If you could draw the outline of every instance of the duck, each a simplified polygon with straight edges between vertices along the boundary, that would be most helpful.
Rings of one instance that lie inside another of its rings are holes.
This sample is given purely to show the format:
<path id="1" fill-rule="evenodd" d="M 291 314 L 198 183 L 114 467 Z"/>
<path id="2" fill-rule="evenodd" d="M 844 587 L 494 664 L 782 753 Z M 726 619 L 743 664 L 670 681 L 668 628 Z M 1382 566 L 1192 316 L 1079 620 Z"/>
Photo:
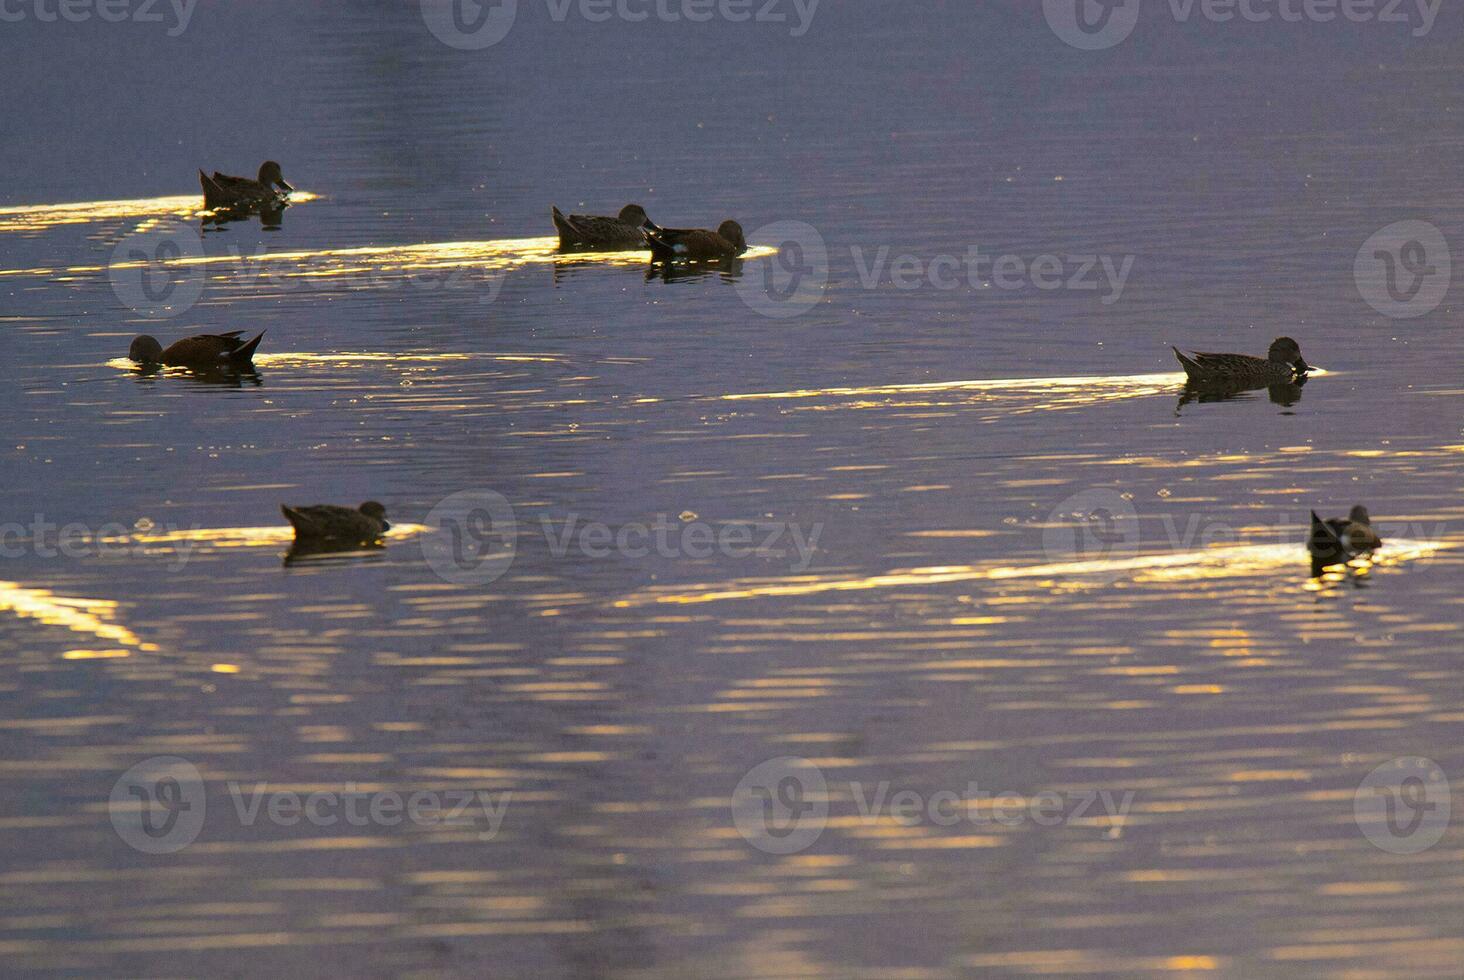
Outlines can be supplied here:
<path id="1" fill-rule="evenodd" d="M 368 545 L 378 542 L 390 527 L 383 504 L 375 501 L 368 501 L 355 508 L 327 504 L 298 507 L 281 505 L 281 512 L 293 527 L 296 545 Z"/>
<path id="2" fill-rule="evenodd" d="M 165 348 L 152 336 L 140 335 L 131 342 L 128 357 L 141 365 L 185 367 L 208 370 L 230 369 L 235 370 L 248 370 L 252 365 L 252 358 L 264 335 L 263 330 L 250 341 L 243 340 L 243 331 L 233 331 L 217 335 L 207 334 L 193 336 L 177 341 Z"/>
<path id="3" fill-rule="evenodd" d="M 260 167 L 257 179 L 227 175 L 217 171 L 210 177 L 200 170 L 199 176 L 204 198 L 205 209 L 234 208 L 278 204 L 283 198 L 282 190 L 286 195 L 295 189 L 283 179 L 280 163 L 267 159 Z"/>
<path id="4" fill-rule="evenodd" d="M 1313 509 L 1311 513 L 1311 528 L 1307 546 L 1312 557 L 1314 574 L 1319 574 L 1322 567 L 1345 562 L 1354 557 L 1377 550 L 1383 542 L 1372 526 L 1368 509 L 1360 504 L 1353 507 L 1346 519 L 1337 518 L 1321 519 Z"/>
<path id="5" fill-rule="evenodd" d="M 644 250 L 647 246 L 645 228 L 658 229 L 657 225 L 650 221 L 643 207 L 637 204 L 627 204 L 616 217 L 588 215 L 566 215 L 555 206 L 551 206 L 552 218 L 559 236 L 561 250 L 605 249 L 610 250 Z"/>
<path id="6" fill-rule="evenodd" d="M 715 232 L 704 229 L 645 228 L 645 236 L 655 260 L 711 261 L 735 258 L 747 251 L 747 246 L 741 226 L 735 220 L 723 221 Z"/>
<path id="7" fill-rule="evenodd" d="M 1246 385 L 1265 386 L 1290 383 L 1307 375 L 1311 368 L 1303 358 L 1298 343 L 1289 337 L 1279 337 L 1271 344 L 1266 359 L 1238 354 L 1193 352 L 1188 356 L 1175 347 L 1174 352 L 1185 371 L 1190 383 L 1218 385 Z"/>

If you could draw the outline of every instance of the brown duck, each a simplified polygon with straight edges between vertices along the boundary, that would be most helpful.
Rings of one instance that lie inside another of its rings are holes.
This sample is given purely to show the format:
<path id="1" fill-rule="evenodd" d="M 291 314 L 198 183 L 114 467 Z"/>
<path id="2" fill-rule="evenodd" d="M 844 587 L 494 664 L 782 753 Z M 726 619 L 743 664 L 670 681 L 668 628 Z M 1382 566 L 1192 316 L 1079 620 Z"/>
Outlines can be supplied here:
<path id="1" fill-rule="evenodd" d="M 734 258 L 748 250 L 742 228 L 736 221 L 728 220 L 722 223 L 715 232 L 703 229 L 646 228 L 645 235 L 655 260 L 709 261 Z"/>
<path id="2" fill-rule="evenodd" d="M 1308 541 L 1308 551 L 1312 555 L 1314 576 L 1325 566 L 1343 563 L 1356 556 L 1374 551 L 1382 546 L 1382 541 L 1371 524 L 1369 512 L 1364 505 L 1353 506 L 1347 519 L 1336 518 L 1322 519 L 1313 510 L 1311 514 L 1311 529 Z"/>
<path id="3" fill-rule="evenodd" d="M 1303 358 L 1298 343 L 1289 337 L 1282 337 L 1273 341 L 1266 359 L 1238 354 L 1193 352 L 1188 356 L 1177 348 L 1173 348 L 1191 383 L 1232 386 L 1251 385 L 1256 387 L 1290 383 L 1305 376 L 1312 369 Z"/>
<path id="4" fill-rule="evenodd" d="M 282 513 L 294 529 L 296 545 L 368 545 L 379 541 L 390 528 L 383 504 L 369 500 L 355 509 L 336 505 L 318 505 L 303 507 L 281 506 Z"/>
<path id="5" fill-rule="evenodd" d="M 228 175 L 215 171 L 211 177 L 200 170 L 199 175 L 206 209 L 246 207 L 277 204 L 284 199 L 280 192 L 289 193 L 295 189 L 283 179 L 281 168 L 277 162 L 270 160 L 263 163 L 259 170 L 257 179 Z"/>
<path id="6" fill-rule="evenodd" d="M 557 207 L 551 206 L 552 218 L 559 236 L 561 250 L 644 250 L 647 246 L 645 228 L 658 228 L 650 220 L 642 206 L 630 203 L 620 211 L 617 217 L 586 215 L 564 215 Z"/>
<path id="7" fill-rule="evenodd" d="M 253 355 L 264 335 L 263 331 L 247 342 L 242 339 L 242 330 L 216 335 L 198 335 L 179 340 L 164 349 L 154 337 L 147 335 L 137 336 L 130 345 L 128 358 L 140 364 L 186 367 L 203 370 L 244 370 L 251 367 Z"/>

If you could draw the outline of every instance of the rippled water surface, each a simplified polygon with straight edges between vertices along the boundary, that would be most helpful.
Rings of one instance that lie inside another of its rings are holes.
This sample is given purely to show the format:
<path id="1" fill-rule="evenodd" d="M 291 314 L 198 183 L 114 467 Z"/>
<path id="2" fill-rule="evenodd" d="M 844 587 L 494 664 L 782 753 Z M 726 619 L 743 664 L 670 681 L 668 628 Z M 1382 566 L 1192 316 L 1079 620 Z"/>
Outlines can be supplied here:
<path id="1" fill-rule="evenodd" d="M 824 5 L 799 38 L 785 24 L 564 22 L 526 1 L 508 38 L 485 51 L 455 51 L 428 31 L 416 4 L 200 4 L 177 38 L 162 25 L 23 21 L 0 29 L 7 106 L 0 195 L 0 524 L 0 952 L 5 969 L 131 975 L 1448 977 L 1464 962 L 1464 801 L 1432 847 L 1379 847 L 1354 798 L 1374 767 L 1412 758 L 1464 787 L 1460 580 L 1464 565 L 1464 332 L 1453 292 L 1423 317 L 1392 320 L 1366 303 L 1353 270 L 1362 243 L 1394 221 L 1429 221 L 1452 239 L 1463 222 L 1458 11 L 1420 39 L 1391 24 L 1178 24 L 1157 6 L 1119 48 L 1084 54 L 1059 42 L 1035 3 Z M 669 226 L 741 221 L 755 247 L 738 266 L 670 276 L 636 253 L 558 256 L 548 207 L 610 213 L 631 199 Z M 1278 334 L 1295 336 L 1317 372 L 1301 390 L 1186 400 L 1170 346 L 1261 353 Z M 289 563 L 280 503 L 383 501 L 394 526 L 384 548 Z M 224 378 L 138 370 L 124 358 L 132 336 L 267 330 L 254 374 Z M 202 223 L 195 169 L 250 172 L 268 155 L 299 190 L 278 226 Z M 1103 257 L 1086 288 L 1005 287 L 991 269 L 938 286 L 893 270 L 976 248 L 987 256 Z M 757 291 L 781 262 L 774 221 L 806 222 L 828 253 L 828 283 L 817 306 L 785 319 L 760 314 Z M 1375 559 L 1312 580 L 1303 544 L 1310 509 L 1339 514 L 1364 501 L 1387 542 Z M 173 756 L 146 816 L 202 821 L 187 846 L 150 854 L 124 771 Z M 318 821 L 291 812 L 288 794 L 337 804 Z M 133 255 L 152 232 L 177 236 L 178 253 Z M 392 799 L 443 803 L 404 819 Z"/>

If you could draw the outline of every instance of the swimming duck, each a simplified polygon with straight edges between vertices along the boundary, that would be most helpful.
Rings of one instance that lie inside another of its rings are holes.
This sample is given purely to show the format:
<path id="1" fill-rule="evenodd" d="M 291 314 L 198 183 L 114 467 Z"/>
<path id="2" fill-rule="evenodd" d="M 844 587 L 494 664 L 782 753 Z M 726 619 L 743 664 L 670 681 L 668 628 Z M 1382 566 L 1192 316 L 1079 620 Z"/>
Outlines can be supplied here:
<path id="1" fill-rule="evenodd" d="M 1364 505 L 1353 506 L 1347 519 L 1333 518 L 1323 520 L 1313 510 L 1311 514 L 1311 529 L 1307 546 L 1313 558 L 1313 572 L 1318 575 L 1323 567 L 1344 562 L 1358 555 L 1374 551 L 1382 545 L 1382 541 L 1371 525 L 1369 512 Z"/>
<path id="2" fill-rule="evenodd" d="M 264 334 L 264 330 L 250 341 L 242 341 L 242 330 L 216 335 L 198 335 L 177 341 L 164 349 L 156 339 L 148 335 L 138 336 L 131 342 L 128 358 L 140 364 L 188 367 L 207 370 L 230 369 L 237 370 L 248 369 L 252 364 L 252 357 Z"/>
<path id="3" fill-rule="evenodd" d="M 217 171 L 210 177 L 200 170 L 199 175 L 206 209 L 246 207 L 279 203 L 283 196 L 275 187 L 286 193 L 295 189 L 283 179 L 280 165 L 272 160 L 263 162 L 259 170 L 257 179 L 227 175 Z"/>
<path id="4" fill-rule="evenodd" d="M 374 501 L 367 501 L 355 509 L 334 505 L 318 505 L 303 507 L 280 506 L 282 513 L 293 527 L 297 544 L 367 545 L 378 541 L 390 528 L 383 505 Z"/>
<path id="5" fill-rule="evenodd" d="M 648 217 L 643 207 L 637 204 L 630 204 L 621 209 L 617 217 L 585 215 L 565 215 L 556 207 L 552 206 L 552 218 L 559 235 L 561 250 L 607 249 L 612 250 L 643 250 L 647 244 L 644 228 L 658 228 Z"/>
<path id="6" fill-rule="evenodd" d="M 649 227 L 645 228 L 645 235 L 655 260 L 678 260 L 705 261 L 734 258 L 741 255 L 748 249 L 741 226 L 736 221 L 728 220 L 722 223 L 715 232 L 704 229 L 676 229 Z"/>
<path id="7" fill-rule="evenodd" d="M 1199 384 L 1252 384 L 1259 386 L 1288 383 L 1306 375 L 1311 369 L 1303 358 L 1298 343 L 1289 337 L 1281 337 L 1272 342 L 1266 359 L 1246 355 L 1194 352 L 1188 357 L 1177 348 L 1173 348 L 1190 381 Z"/>

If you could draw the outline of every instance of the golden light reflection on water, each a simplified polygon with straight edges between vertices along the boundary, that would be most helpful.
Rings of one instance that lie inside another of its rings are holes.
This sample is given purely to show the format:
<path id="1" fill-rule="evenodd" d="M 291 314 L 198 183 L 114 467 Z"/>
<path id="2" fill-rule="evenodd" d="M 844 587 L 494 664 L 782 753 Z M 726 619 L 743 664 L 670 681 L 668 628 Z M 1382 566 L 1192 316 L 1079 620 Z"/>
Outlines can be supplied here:
<path id="1" fill-rule="evenodd" d="M 648 263 L 649 252 L 560 253 L 556 237 L 540 237 L 322 249 L 303 249 L 244 254 L 185 256 L 171 259 L 40 269 L 0 269 L 0 276 L 47 275 L 66 281 L 111 270 L 206 267 L 220 270 L 217 279 L 268 282 L 271 277 L 300 280 L 340 280 L 353 286 L 369 286 L 376 275 L 400 276 L 458 270 L 502 273 L 533 264 L 602 265 L 643 267 Z M 751 247 L 742 259 L 751 261 L 777 254 L 776 248 Z M 440 284 L 451 289 L 452 281 Z"/>
<path id="2" fill-rule="evenodd" d="M 750 579 L 696 587 L 646 591 L 617 600 L 613 605 L 623 608 L 660 604 L 689 605 L 748 598 L 806 596 L 824 593 L 865 591 L 977 581 L 1052 580 L 1044 587 L 1053 593 L 1084 585 L 1084 581 L 1120 573 L 1137 582 L 1172 582 L 1252 576 L 1283 569 L 1306 568 L 1307 556 L 1298 544 L 1235 545 L 1190 551 L 1028 565 L 957 565 L 900 569 L 879 575 L 859 577 L 802 575 L 771 579 Z M 1428 557 L 1451 544 L 1391 539 L 1370 565 L 1391 566 Z"/>
<path id="3" fill-rule="evenodd" d="M 1172 393 L 1187 380 L 1183 372 L 1165 372 L 1152 374 L 991 379 L 799 389 L 771 392 L 733 393 L 709 396 L 723 401 L 838 400 L 838 404 L 810 406 L 809 410 L 885 408 L 896 407 L 917 408 L 955 404 L 928 397 L 920 401 L 918 396 L 959 395 L 992 397 L 1016 394 L 1037 397 L 1036 403 L 1007 412 L 1014 415 L 1030 412 L 1085 407 L 1118 400 Z M 1312 373 L 1312 377 L 1324 377 L 1332 373 L 1318 367 Z"/>
<path id="4" fill-rule="evenodd" d="M 201 192 L 189 194 L 147 198 L 0 207 L 0 232 L 36 232 L 63 225 L 138 218 L 191 217 L 211 213 L 203 210 Z M 290 195 L 291 205 L 319 199 L 317 194 L 297 190 Z"/>
<path id="5" fill-rule="evenodd" d="M 46 626 L 57 627 L 144 651 L 157 651 L 158 647 L 142 640 L 128 628 L 114 621 L 119 603 L 113 600 L 60 596 L 48 589 L 23 587 L 19 583 L 0 581 L 0 612 L 8 612 L 23 618 L 33 619 Z M 85 659 L 114 656 L 126 656 L 125 651 L 89 651 L 75 650 L 68 659 Z"/>
<path id="6" fill-rule="evenodd" d="M 178 544 L 203 545 L 213 548 L 241 548 L 289 545 L 294 539 L 293 529 L 288 526 L 271 526 L 267 527 L 233 527 L 173 530 L 159 532 L 141 531 L 124 536 L 105 537 L 98 540 L 104 545 L 142 544 L 147 545 L 174 545 Z M 387 541 L 410 539 L 431 530 L 427 525 L 393 522 L 386 536 Z"/>
<path id="7" fill-rule="evenodd" d="M 302 352 L 257 353 L 252 359 L 254 367 L 346 367 L 371 364 L 401 364 L 406 365 L 480 361 L 508 363 L 534 362 L 543 363 L 560 363 L 566 358 L 556 355 L 475 353 L 423 353 L 399 354 L 384 352 L 314 353 Z M 117 357 L 106 361 L 106 367 L 136 372 L 140 365 L 126 357 Z M 163 372 L 183 374 L 191 373 L 188 368 L 163 368 Z"/>

